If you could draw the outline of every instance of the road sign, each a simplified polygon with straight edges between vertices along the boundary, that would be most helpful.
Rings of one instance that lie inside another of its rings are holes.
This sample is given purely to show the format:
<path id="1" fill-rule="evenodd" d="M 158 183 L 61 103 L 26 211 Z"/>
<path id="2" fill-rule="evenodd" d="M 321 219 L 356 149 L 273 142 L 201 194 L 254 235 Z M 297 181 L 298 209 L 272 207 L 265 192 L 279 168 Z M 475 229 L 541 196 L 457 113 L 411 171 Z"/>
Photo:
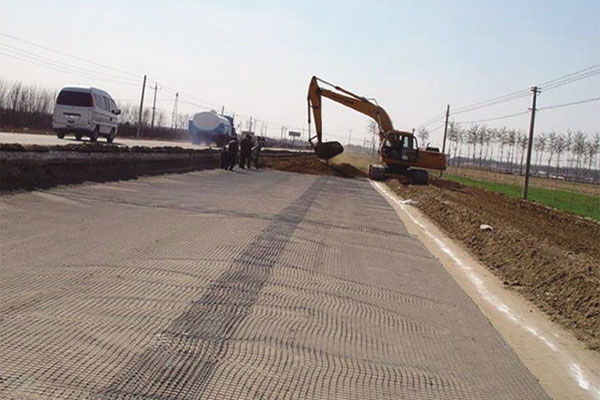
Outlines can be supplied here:
<path id="1" fill-rule="evenodd" d="M 289 136 L 294 137 L 299 137 L 301 136 L 301 132 L 295 131 L 289 131 L 288 134 Z"/>

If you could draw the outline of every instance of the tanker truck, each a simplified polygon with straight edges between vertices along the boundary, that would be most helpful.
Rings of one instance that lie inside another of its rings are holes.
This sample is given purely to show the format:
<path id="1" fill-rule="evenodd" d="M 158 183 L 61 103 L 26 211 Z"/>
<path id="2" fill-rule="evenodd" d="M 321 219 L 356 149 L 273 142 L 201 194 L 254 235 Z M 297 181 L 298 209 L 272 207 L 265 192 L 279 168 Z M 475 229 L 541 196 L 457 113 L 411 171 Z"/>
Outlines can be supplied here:
<path id="1" fill-rule="evenodd" d="M 230 138 L 236 135 L 235 129 L 233 123 L 233 117 L 221 115 L 214 111 L 202 112 L 194 114 L 188 125 L 188 130 L 192 143 L 199 145 L 201 144 L 208 145 L 214 144 L 219 147 L 224 146 Z"/>

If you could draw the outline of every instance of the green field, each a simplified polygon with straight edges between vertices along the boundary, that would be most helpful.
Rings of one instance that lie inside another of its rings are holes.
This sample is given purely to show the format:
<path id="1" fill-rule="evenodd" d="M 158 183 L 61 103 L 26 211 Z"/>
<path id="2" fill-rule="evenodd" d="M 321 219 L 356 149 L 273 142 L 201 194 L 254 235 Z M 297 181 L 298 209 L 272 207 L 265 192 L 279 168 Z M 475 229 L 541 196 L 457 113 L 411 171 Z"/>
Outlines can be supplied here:
<path id="1" fill-rule="evenodd" d="M 529 192 L 528 199 L 547 206 L 563 210 L 575 214 L 591 218 L 600 222 L 600 197 L 571 191 L 561 190 L 555 190 L 529 186 Z M 445 179 L 449 179 L 463 184 L 501 193 L 518 198 L 522 198 L 522 187 L 515 185 L 491 182 L 461 177 L 454 175 L 445 175 Z"/>

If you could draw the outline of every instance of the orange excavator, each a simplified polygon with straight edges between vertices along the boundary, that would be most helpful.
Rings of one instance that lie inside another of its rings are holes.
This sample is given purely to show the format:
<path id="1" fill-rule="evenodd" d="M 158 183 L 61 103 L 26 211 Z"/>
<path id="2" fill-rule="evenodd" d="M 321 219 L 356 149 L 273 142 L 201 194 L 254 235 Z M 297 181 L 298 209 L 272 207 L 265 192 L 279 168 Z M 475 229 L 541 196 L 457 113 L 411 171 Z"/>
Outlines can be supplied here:
<path id="1" fill-rule="evenodd" d="M 387 112 L 374 101 L 358 95 L 313 76 L 310 82 L 307 99 L 308 104 L 309 141 L 319 159 L 328 160 L 340 154 L 344 151 L 342 144 L 336 141 L 322 142 L 322 128 L 321 99 L 325 97 L 353 109 L 370 117 L 378 124 L 380 144 L 378 154 L 380 163 L 369 165 L 369 178 L 376 180 L 381 180 L 391 177 L 406 177 L 414 184 L 428 184 L 428 172 L 422 168 L 440 170 L 446 169 L 446 157 L 435 148 L 418 149 L 417 139 L 413 133 L 395 130 Z M 314 119 L 316 134 L 310 138 L 311 108 Z M 336 91 L 321 87 L 319 83 L 329 86 Z"/>

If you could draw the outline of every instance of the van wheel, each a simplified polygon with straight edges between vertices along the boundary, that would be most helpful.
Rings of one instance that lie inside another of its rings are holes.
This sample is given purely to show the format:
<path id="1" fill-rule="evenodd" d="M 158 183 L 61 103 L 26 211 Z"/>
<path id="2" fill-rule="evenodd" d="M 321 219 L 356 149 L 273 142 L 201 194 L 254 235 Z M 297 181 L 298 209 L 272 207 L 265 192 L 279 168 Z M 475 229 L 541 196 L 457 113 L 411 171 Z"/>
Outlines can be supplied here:
<path id="1" fill-rule="evenodd" d="M 82 135 L 80 133 L 76 133 L 75 136 L 76 140 L 79 141 L 82 139 Z"/>
<path id="2" fill-rule="evenodd" d="M 99 134 L 99 128 L 97 125 L 96 127 L 92 133 L 90 135 L 90 141 L 92 142 L 96 142 L 98 138 Z"/>
<path id="3" fill-rule="evenodd" d="M 106 138 L 107 143 L 113 143 L 114 139 L 116 135 L 115 134 L 115 129 L 113 128 L 110 133 Z"/>
<path id="4" fill-rule="evenodd" d="M 57 132 L 57 136 L 59 139 L 63 139 L 65 137 L 65 133 L 63 132 Z"/>

